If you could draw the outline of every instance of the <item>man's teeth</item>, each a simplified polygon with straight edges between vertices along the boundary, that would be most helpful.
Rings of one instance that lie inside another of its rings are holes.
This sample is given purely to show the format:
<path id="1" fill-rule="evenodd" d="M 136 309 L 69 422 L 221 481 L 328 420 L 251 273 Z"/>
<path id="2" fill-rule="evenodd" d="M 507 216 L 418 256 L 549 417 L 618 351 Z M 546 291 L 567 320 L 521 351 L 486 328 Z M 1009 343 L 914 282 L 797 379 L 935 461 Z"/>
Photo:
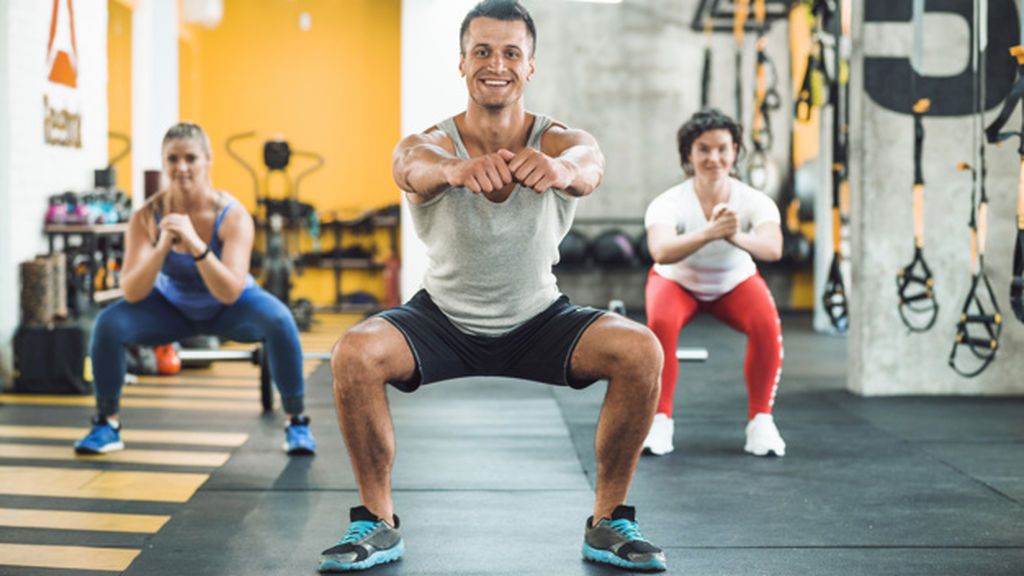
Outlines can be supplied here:
<path id="1" fill-rule="evenodd" d="M 504 86 L 508 85 L 509 81 L 488 80 L 483 81 L 486 85 L 493 86 Z"/>

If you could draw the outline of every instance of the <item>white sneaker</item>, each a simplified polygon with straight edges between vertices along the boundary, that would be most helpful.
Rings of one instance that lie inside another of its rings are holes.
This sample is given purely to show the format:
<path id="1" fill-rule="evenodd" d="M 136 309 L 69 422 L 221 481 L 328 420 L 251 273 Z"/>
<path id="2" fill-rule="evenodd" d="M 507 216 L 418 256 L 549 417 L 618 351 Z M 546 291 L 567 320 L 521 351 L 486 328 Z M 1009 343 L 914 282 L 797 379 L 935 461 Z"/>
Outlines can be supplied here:
<path id="1" fill-rule="evenodd" d="M 780 457 L 785 455 L 786 445 L 777 428 L 771 414 L 759 413 L 746 425 L 746 443 L 744 449 L 747 452 L 757 456 L 766 456 L 770 454 Z"/>
<path id="2" fill-rule="evenodd" d="M 673 451 L 674 421 L 666 415 L 661 413 L 656 413 L 649 432 L 643 443 L 643 451 L 647 453 L 659 456 L 665 455 Z"/>

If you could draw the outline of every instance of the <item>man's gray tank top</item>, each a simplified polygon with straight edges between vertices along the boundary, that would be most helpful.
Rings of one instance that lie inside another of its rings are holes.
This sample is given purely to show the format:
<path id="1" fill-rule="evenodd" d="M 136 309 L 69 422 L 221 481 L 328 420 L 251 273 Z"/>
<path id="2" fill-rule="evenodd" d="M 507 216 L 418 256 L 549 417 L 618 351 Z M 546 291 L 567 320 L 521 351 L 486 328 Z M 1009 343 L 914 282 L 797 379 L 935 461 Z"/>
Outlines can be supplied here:
<path id="1" fill-rule="evenodd" d="M 501 203 L 493 203 L 481 194 L 474 194 L 464 187 L 451 188 L 426 203 L 408 205 L 417 235 L 427 246 L 428 265 L 422 284 L 437 306 L 458 329 L 469 334 L 496 336 L 506 333 L 550 306 L 560 295 L 551 267 L 559 260 L 558 246 L 572 224 L 577 199 L 563 192 L 550 189 L 541 194 L 517 184 L 507 200 Z M 452 117 L 437 125 L 453 142 L 457 157 L 464 159 L 470 158 Z M 548 117 L 537 115 L 526 146 L 540 150 L 541 135 L 553 124 Z"/>

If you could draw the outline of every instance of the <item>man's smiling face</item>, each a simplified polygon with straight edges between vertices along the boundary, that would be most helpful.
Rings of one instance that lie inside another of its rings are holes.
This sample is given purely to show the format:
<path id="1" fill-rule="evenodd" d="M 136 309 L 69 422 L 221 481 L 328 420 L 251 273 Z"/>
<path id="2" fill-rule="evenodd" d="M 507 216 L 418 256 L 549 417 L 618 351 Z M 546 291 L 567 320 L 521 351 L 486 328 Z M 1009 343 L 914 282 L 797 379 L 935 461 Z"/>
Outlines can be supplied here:
<path id="1" fill-rule="evenodd" d="M 515 103 L 521 99 L 527 81 L 531 79 L 534 72 L 533 47 L 525 22 L 519 20 L 507 21 L 484 17 L 471 20 L 463 41 L 464 47 L 459 66 L 461 73 L 466 77 L 467 85 L 471 99 L 479 106 L 489 109 L 499 109 Z"/>

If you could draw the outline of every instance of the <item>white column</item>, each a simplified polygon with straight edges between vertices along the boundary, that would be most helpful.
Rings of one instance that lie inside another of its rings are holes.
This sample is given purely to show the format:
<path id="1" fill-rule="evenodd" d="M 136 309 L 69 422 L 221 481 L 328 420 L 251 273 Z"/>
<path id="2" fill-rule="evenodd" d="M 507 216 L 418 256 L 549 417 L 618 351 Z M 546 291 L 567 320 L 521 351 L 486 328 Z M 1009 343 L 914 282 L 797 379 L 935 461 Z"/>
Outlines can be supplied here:
<path id="1" fill-rule="evenodd" d="M 467 98 L 465 84 L 458 72 L 459 50 L 459 28 L 464 17 L 478 0 L 402 0 L 401 129 L 403 136 L 425 130 L 443 119 L 464 109 Z M 407 203 L 403 196 L 402 206 L 402 253 L 401 290 L 403 301 L 412 296 L 420 287 L 426 268 L 426 248 L 416 236 L 409 214 Z"/>
<path id="2" fill-rule="evenodd" d="M 93 170 L 104 167 L 107 161 L 107 2 L 102 0 L 63 0 L 57 4 L 35 0 L 5 0 L 0 3 L 0 280 L 0 375 L 9 380 L 13 367 L 11 341 L 19 319 L 18 263 L 46 250 L 42 229 L 49 196 L 60 192 L 89 190 L 93 184 Z M 51 82 L 51 54 L 68 53 L 73 82 Z M 77 126 L 80 130 L 46 127 L 47 114 L 66 119 L 64 126 Z M 52 46 L 50 40 L 51 24 L 55 31 Z"/>
<path id="3" fill-rule="evenodd" d="M 0 388 L 6 382 L 12 370 L 10 350 L 10 340 L 13 328 L 17 322 L 17 283 L 16 268 L 13 263 L 10 248 L 13 242 L 11 231 L 13 218 L 10 185 L 9 159 L 10 141 L 10 126 L 9 91 L 12 84 L 12 75 L 9 21 L 10 3 L 4 2 L 0 4 L 0 277 L 6 279 L 0 281 Z"/>
<path id="4" fill-rule="evenodd" d="M 178 8 L 177 2 L 165 0 L 140 0 L 133 14 L 132 31 L 132 103 L 133 205 L 139 207 L 144 197 L 144 183 L 143 170 L 161 168 L 160 143 L 166 130 L 179 120 L 179 105 Z"/>

